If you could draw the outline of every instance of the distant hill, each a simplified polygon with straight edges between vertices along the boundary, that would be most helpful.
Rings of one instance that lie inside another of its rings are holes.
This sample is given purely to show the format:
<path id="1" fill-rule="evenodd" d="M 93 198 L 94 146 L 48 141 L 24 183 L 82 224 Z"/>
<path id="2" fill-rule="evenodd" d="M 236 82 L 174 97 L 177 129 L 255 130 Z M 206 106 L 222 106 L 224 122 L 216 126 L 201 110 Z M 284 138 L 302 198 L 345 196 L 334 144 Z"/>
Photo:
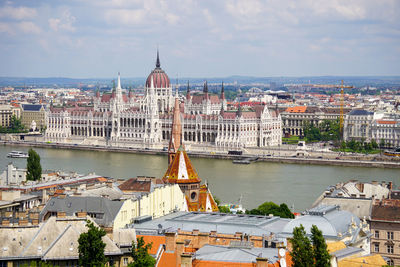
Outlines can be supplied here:
<path id="1" fill-rule="evenodd" d="M 350 84 L 358 87 L 365 86 L 400 86 L 400 76 L 320 76 L 298 77 L 261 77 L 243 76 L 235 75 L 237 76 L 221 77 L 215 77 L 193 78 L 188 77 L 179 79 L 180 84 L 185 83 L 188 81 L 192 84 L 201 84 L 206 80 L 210 83 L 221 83 L 222 81 L 225 83 L 250 84 L 268 84 L 273 82 L 279 85 L 292 83 L 303 84 L 313 83 L 314 84 L 339 84 L 341 80 L 344 80 L 345 84 Z M 31 87 L 74 87 L 91 85 L 100 86 L 110 86 L 115 78 L 88 78 L 82 79 L 76 78 L 54 77 L 43 78 L 29 77 L 0 77 L 0 86 Z M 121 81 L 124 87 L 127 86 L 143 86 L 146 78 L 142 77 L 137 77 L 135 78 L 123 78 Z M 175 80 L 171 78 L 171 82 L 174 84 Z"/>

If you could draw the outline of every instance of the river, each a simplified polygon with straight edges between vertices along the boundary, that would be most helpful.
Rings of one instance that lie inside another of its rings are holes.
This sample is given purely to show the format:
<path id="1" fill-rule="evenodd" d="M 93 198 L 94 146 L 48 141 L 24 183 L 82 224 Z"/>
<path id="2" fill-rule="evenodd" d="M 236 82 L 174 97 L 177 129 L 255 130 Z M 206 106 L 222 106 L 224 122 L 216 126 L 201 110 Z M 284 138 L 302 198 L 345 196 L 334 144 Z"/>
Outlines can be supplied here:
<path id="1" fill-rule="evenodd" d="M 232 164 L 232 160 L 226 160 L 199 158 L 191 158 L 192 162 L 195 168 L 203 182 L 207 180 L 212 193 L 224 202 L 236 202 L 242 194 L 242 203 L 245 208 L 253 208 L 266 201 L 272 201 L 276 203 L 287 203 L 289 207 L 294 206 L 294 211 L 301 211 L 309 207 L 327 186 L 352 179 L 357 179 L 361 181 L 393 181 L 396 186 L 400 186 L 400 169 L 349 167 L 290 164 L 261 162 L 244 165 Z M 56 170 L 75 171 L 79 173 L 86 174 L 90 172 L 109 177 L 126 179 L 140 175 L 162 177 L 167 167 L 167 156 L 112 152 L 74 150 L 47 148 L 34 148 L 40 155 L 43 170 Z M 19 167 L 26 167 L 26 159 L 11 159 L 6 157 L 10 151 L 15 150 L 28 152 L 28 147 L 0 145 L 0 171 L 2 172 L 8 163 L 12 162 Z"/>

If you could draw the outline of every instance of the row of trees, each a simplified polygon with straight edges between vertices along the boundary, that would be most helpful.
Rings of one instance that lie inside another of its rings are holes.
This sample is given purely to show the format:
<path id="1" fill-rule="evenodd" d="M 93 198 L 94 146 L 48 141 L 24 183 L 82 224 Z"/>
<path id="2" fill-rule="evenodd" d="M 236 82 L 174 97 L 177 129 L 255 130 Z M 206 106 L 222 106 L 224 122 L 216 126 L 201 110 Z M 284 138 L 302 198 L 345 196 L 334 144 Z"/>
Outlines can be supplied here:
<path id="1" fill-rule="evenodd" d="M 11 118 L 9 127 L 0 126 L 0 133 L 22 133 L 27 132 L 27 131 L 22 123 L 20 119 L 18 119 L 14 114 Z"/>
<path id="2" fill-rule="evenodd" d="M 293 231 L 293 237 L 290 241 L 292 245 L 292 250 L 290 253 L 294 267 L 330 267 L 330 257 L 325 240 L 322 234 L 322 230 L 319 230 L 317 226 L 313 225 L 311 229 L 311 239 L 307 237 L 305 229 L 302 224 L 298 227 L 295 227 Z"/>
<path id="3" fill-rule="evenodd" d="M 294 218 L 293 214 L 285 203 L 278 205 L 273 202 L 265 202 L 256 208 L 251 210 L 246 210 L 246 214 L 258 215 L 262 215 L 267 216 L 271 214 L 275 216 L 278 216 L 282 218 Z M 225 206 L 220 206 L 220 201 L 217 197 L 213 197 L 216 202 L 218 206 L 219 211 L 222 213 L 231 213 L 229 208 Z"/>

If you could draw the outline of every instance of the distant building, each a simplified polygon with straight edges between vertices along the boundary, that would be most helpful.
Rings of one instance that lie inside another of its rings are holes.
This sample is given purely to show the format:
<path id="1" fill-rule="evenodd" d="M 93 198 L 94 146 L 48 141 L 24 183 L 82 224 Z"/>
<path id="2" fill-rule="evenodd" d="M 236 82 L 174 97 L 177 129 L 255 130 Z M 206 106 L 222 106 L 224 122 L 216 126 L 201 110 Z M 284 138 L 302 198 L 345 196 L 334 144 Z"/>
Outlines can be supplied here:
<path id="1" fill-rule="evenodd" d="M 32 122 L 35 122 L 36 126 L 37 129 L 41 130 L 45 129 L 46 125 L 46 109 L 44 105 L 38 104 L 22 104 L 21 107 L 22 108 L 21 115 L 22 124 L 24 125 L 26 129 L 31 129 Z"/>
<path id="2" fill-rule="evenodd" d="M 3 127 L 9 127 L 10 125 L 12 116 L 15 116 L 16 118 L 20 118 L 20 109 L 11 105 L 0 105 L 0 126 Z"/>
<path id="3" fill-rule="evenodd" d="M 371 183 L 364 183 L 356 180 L 352 180 L 345 183 L 339 183 L 333 186 L 329 186 L 313 204 L 312 208 L 321 205 L 333 205 L 340 206 L 341 209 L 351 212 L 361 219 L 370 217 L 373 203 L 377 200 L 388 198 L 392 187 L 392 183 L 387 183 L 383 182 L 379 183 L 375 181 Z"/>
<path id="4" fill-rule="evenodd" d="M 316 126 L 320 124 L 323 120 L 339 120 L 340 114 L 340 110 L 337 108 L 321 108 L 313 106 L 297 106 L 293 107 L 288 107 L 285 111 L 281 112 L 283 135 L 304 136 L 304 127 L 305 121 L 309 123 Z M 345 109 L 346 114 L 350 110 Z"/>
<path id="5" fill-rule="evenodd" d="M 383 200 L 376 200 L 372 208 L 370 222 L 372 235 L 371 240 L 371 253 L 375 254 L 379 254 L 386 258 L 387 258 L 387 265 L 394 266 L 400 265 L 400 199 L 385 199 Z"/>
<path id="6" fill-rule="evenodd" d="M 26 174 L 27 170 L 25 169 L 20 169 L 16 167 L 11 163 L 10 162 L 7 166 L 6 170 L 1 173 L 0 176 L 0 186 L 19 185 L 23 182 L 26 181 Z"/>
<path id="7" fill-rule="evenodd" d="M 144 96 L 135 96 L 132 91 L 123 94 L 119 75 L 116 88 L 101 95 L 98 91 L 93 99 L 94 107 L 51 107 L 47 113 L 46 130 L 45 137 L 47 141 L 127 146 L 140 146 L 160 148 L 168 144 L 171 133 L 172 116 L 171 112 L 174 106 L 174 99 L 179 95 L 173 95 L 172 88 L 169 77 L 160 67 L 160 61 L 157 54 L 156 67 L 147 78 L 144 90 Z M 227 110 L 227 104 L 222 86 L 220 96 L 209 94 L 206 82 L 202 94 L 191 95 L 189 85 L 185 100 L 182 104 L 182 130 L 184 141 L 191 145 L 203 145 L 237 149 L 248 147 L 261 147 L 276 146 L 280 144 L 282 135 L 280 114 L 269 111 L 266 105 L 258 106 L 248 110 L 243 110 L 239 104 L 238 110 Z"/>

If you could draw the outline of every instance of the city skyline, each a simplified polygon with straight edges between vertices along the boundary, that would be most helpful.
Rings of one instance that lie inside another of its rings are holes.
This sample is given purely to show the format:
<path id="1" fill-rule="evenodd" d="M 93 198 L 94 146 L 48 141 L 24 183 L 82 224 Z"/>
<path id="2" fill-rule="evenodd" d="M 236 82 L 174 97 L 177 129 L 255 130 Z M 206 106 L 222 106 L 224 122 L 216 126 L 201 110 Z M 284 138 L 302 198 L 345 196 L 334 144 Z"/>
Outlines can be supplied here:
<path id="1" fill-rule="evenodd" d="M 399 75 L 400 64 L 399 33 L 400 24 L 397 19 L 400 14 L 400 3 L 396 1 L 381 1 L 379 5 L 374 1 L 328 1 L 322 4 L 311 1 L 292 2 L 286 1 L 225 1 L 221 2 L 203 1 L 168 2 L 115 0 L 117 1 L 72 1 L 68 3 L 61 1 L 6 1 L 0 4 L 0 48 L 3 60 L 0 64 L 0 76 L 99 78 L 114 77 L 119 70 L 123 77 L 144 77 L 154 67 L 157 47 L 160 51 L 161 66 L 172 77 L 225 77 L 235 75 L 262 77 L 301 76 L 383 76 Z"/>

